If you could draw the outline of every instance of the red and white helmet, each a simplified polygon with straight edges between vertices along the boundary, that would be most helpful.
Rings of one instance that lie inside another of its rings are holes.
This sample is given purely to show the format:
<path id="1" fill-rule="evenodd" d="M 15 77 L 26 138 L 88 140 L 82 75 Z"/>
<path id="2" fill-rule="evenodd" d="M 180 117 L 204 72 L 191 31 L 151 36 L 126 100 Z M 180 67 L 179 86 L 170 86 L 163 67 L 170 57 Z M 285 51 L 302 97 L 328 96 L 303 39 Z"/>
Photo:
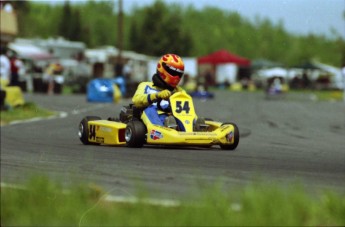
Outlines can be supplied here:
<path id="1" fill-rule="evenodd" d="M 173 54 L 164 54 L 160 59 L 157 65 L 157 73 L 166 84 L 174 88 L 177 86 L 184 74 L 184 63 L 182 59 L 182 58 L 177 55 Z"/>

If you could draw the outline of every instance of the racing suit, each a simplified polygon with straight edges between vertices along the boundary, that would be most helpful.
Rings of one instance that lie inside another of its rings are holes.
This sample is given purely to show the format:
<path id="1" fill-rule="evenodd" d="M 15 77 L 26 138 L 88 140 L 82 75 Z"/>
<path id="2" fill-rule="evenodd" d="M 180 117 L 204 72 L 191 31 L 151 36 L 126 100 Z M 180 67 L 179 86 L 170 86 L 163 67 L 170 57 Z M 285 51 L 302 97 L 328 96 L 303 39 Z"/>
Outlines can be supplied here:
<path id="1" fill-rule="evenodd" d="M 170 105 L 168 101 L 164 100 L 158 100 L 157 95 L 152 95 L 164 90 L 166 90 L 157 86 L 152 82 L 143 82 L 139 84 L 139 85 L 132 99 L 134 105 L 139 108 L 144 108 L 144 112 L 147 116 L 153 125 L 154 124 L 163 126 L 164 119 L 168 116 Z M 177 86 L 177 87 L 173 89 L 169 89 L 171 93 L 177 92 L 177 91 L 181 92 L 185 92 L 181 87 Z M 157 101 L 161 102 L 160 103 L 160 108 L 157 107 Z"/>

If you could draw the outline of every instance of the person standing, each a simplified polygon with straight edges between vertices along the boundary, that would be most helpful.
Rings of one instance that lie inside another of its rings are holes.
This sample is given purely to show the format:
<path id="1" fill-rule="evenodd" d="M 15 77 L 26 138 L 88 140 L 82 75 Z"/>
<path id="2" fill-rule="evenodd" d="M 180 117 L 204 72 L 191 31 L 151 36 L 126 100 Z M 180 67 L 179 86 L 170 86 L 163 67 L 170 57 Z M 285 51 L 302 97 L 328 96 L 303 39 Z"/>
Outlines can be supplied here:
<path id="1" fill-rule="evenodd" d="M 10 65 L 11 73 L 10 82 L 9 86 L 19 86 L 19 70 L 21 66 L 22 62 L 18 59 L 16 54 L 15 53 L 11 53 L 13 54 L 10 57 Z"/>
<path id="2" fill-rule="evenodd" d="M 45 76 L 47 80 L 48 84 L 47 94 L 50 95 L 54 94 L 55 84 L 55 77 L 58 75 L 62 75 L 63 71 L 63 69 L 62 65 L 58 62 L 54 63 L 51 63 L 48 67 L 45 72 Z"/>
<path id="3" fill-rule="evenodd" d="M 10 78 L 10 61 L 6 54 L 6 48 L 2 46 L 0 48 L 0 110 L 6 110 L 7 108 L 5 104 L 6 92 L 3 88 L 4 87 L 8 85 Z"/>
<path id="4" fill-rule="evenodd" d="M 7 85 L 9 82 L 10 81 L 11 67 L 10 61 L 6 54 L 6 49 L 5 47 L 1 47 L 0 52 L 0 70 L 1 84 L 3 84 L 3 83 Z"/>

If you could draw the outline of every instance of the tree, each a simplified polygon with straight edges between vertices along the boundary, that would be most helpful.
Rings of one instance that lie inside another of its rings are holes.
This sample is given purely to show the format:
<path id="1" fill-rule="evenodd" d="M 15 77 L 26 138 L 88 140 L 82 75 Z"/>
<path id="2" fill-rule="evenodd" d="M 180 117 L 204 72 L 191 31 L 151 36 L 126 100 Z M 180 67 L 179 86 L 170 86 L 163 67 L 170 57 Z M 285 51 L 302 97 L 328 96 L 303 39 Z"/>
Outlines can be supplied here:
<path id="1" fill-rule="evenodd" d="M 76 41 L 81 40 L 82 29 L 81 18 L 79 9 L 72 9 L 69 3 L 69 1 L 65 1 L 63 8 L 60 22 L 59 27 L 59 35 L 69 40 Z"/>
<path id="2" fill-rule="evenodd" d="M 63 8 L 62 14 L 61 17 L 60 24 L 58 25 L 59 29 L 59 35 L 66 38 L 67 39 L 69 39 L 71 31 L 70 26 L 70 22 L 72 18 L 72 14 L 71 5 L 70 7 L 69 1 L 65 1 Z"/>
<path id="3" fill-rule="evenodd" d="M 82 31 L 81 36 L 81 41 L 84 41 L 89 47 L 93 47 L 109 45 L 116 45 L 117 19 L 117 17 L 114 11 L 114 5 L 113 1 L 88 1 L 84 4 L 80 4 L 73 6 L 78 8 L 80 12 L 81 27 Z"/>
<path id="4" fill-rule="evenodd" d="M 133 50 L 150 55 L 158 56 L 170 52 L 185 56 L 189 54 L 192 48 L 192 42 L 190 36 L 190 34 L 182 29 L 182 20 L 178 13 L 173 13 L 169 12 L 165 4 L 160 1 L 156 1 L 153 5 L 145 8 L 134 13 L 135 15 L 139 15 L 138 19 L 132 21 L 130 32 L 130 38 Z"/>
<path id="5" fill-rule="evenodd" d="M 274 23 L 267 18 L 257 17 L 254 21 L 250 21 L 242 16 L 237 12 L 227 11 L 209 6 L 198 10 L 191 5 L 184 7 L 178 4 L 166 4 L 162 1 L 157 1 L 150 6 L 133 9 L 128 15 L 124 14 L 124 49 L 131 50 L 150 55 L 159 56 L 167 52 L 172 52 L 184 56 L 200 56 L 223 48 L 250 59 L 261 58 L 279 62 L 289 66 L 299 64 L 303 61 L 313 59 L 337 66 L 341 66 L 345 58 L 344 48 L 345 44 L 343 36 L 333 29 L 328 36 L 311 34 L 306 36 L 291 34 L 286 31 L 282 22 Z M 77 4 L 68 3 L 51 5 L 45 2 L 29 1 L 13 1 L 14 7 L 17 11 L 19 18 L 19 36 L 25 38 L 39 37 L 43 38 L 63 36 L 67 39 L 82 41 L 90 48 L 107 45 L 116 46 L 117 42 L 117 24 L 116 6 L 114 1 L 82 1 Z"/>
<path id="6" fill-rule="evenodd" d="M 25 34 L 25 30 L 30 29 L 24 26 L 26 21 L 25 20 L 30 12 L 30 4 L 26 1 L 11 1 L 11 5 L 12 3 L 14 8 L 17 12 L 18 18 L 18 27 L 19 35 L 21 35 Z"/>
<path id="7" fill-rule="evenodd" d="M 71 21 L 69 25 L 69 39 L 74 41 L 78 41 L 82 39 L 82 25 L 80 15 L 80 13 L 78 9 L 74 9 L 72 12 L 72 16 Z"/>

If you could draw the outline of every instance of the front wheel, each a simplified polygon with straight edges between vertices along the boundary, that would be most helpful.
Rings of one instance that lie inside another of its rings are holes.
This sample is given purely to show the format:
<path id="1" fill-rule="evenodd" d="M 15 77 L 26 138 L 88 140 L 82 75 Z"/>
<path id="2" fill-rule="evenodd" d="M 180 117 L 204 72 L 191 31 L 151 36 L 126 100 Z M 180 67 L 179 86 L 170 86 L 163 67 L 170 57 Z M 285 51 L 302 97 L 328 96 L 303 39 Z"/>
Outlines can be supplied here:
<path id="1" fill-rule="evenodd" d="M 239 130 L 236 124 L 232 123 L 225 123 L 221 124 L 224 125 L 228 124 L 233 125 L 234 129 L 234 142 L 233 144 L 229 144 L 228 146 L 228 144 L 224 145 L 222 144 L 220 145 L 221 149 L 226 150 L 233 150 L 237 148 L 235 147 L 237 147 L 239 143 L 239 139 L 240 135 L 239 134 Z"/>
<path id="2" fill-rule="evenodd" d="M 146 135 L 147 131 L 146 127 L 143 122 L 135 120 L 136 121 L 131 121 L 128 123 L 127 124 L 125 134 L 125 139 L 128 147 L 130 147 L 139 148 L 143 146 L 146 141 Z"/>
<path id="3" fill-rule="evenodd" d="M 89 134 L 88 122 L 90 121 L 97 120 L 101 120 L 101 118 L 96 116 L 88 116 L 84 118 L 83 118 L 81 122 L 79 124 L 79 128 L 78 135 L 80 139 L 81 142 L 85 145 L 98 145 L 98 143 L 89 142 L 88 140 Z"/>

